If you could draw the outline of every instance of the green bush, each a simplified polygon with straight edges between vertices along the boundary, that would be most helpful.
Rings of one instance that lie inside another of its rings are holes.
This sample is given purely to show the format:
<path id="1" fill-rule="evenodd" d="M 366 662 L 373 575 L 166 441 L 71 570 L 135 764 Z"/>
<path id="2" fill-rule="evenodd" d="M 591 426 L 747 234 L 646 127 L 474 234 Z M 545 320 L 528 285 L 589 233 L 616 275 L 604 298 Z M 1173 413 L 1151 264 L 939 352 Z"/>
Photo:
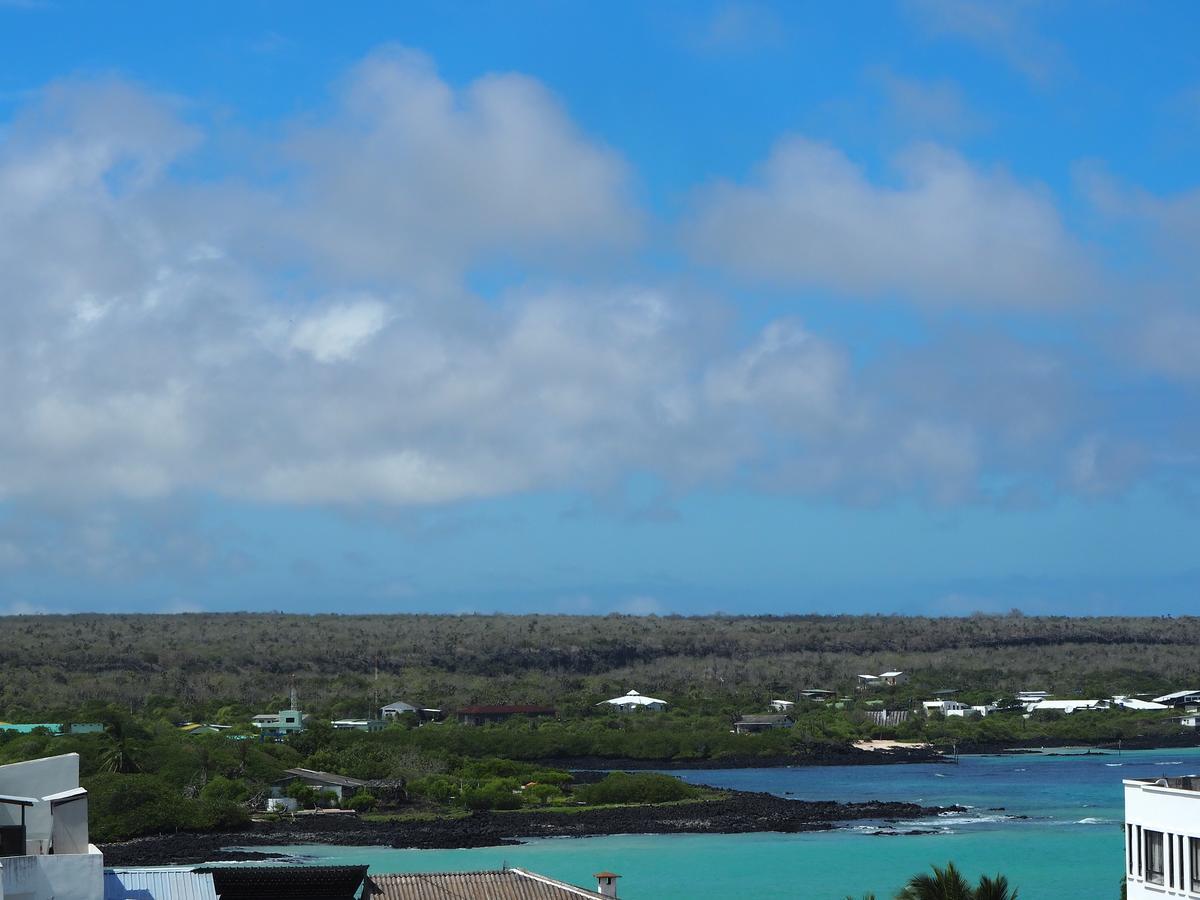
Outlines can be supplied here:
<path id="1" fill-rule="evenodd" d="M 345 802 L 345 807 L 358 812 L 369 812 L 376 808 L 377 804 L 377 798 L 365 790 L 361 790 Z"/>
<path id="2" fill-rule="evenodd" d="M 700 795 L 699 789 L 671 776 L 654 773 L 633 773 L 613 772 L 599 782 L 578 787 L 573 791 L 576 798 L 590 804 L 651 803 L 659 803 L 694 798 Z"/>

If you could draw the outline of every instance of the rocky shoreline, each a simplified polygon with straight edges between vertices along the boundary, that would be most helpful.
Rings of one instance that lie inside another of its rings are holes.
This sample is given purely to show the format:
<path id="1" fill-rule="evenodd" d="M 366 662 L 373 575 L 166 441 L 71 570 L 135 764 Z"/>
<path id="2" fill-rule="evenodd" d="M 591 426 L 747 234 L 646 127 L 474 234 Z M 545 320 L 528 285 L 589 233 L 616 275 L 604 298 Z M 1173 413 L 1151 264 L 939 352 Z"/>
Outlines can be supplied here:
<path id="1" fill-rule="evenodd" d="M 1064 749 L 1069 748 L 1103 753 L 1138 750 L 1183 749 L 1200 747 L 1200 738 L 1195 734 L 1142 736 L 1115 741 L 1089 741 L 1039 738 L 1029 739 L 1016 739 L 996 742 L 960 741 L 957 746 L 959 754 L 986 755 L 996 755 L 1029 752 L 1039 752 L 1044 749 Z"/>
<path id="2" fill-rule="evenodd" d="M 575 770 L 655 770 L 659 771 L 758 768 L 779 768 L 795 766 L 885 765 L 905 763 L 944 763 L 951 761 L 943 751 L 927 747 L 902 747 L 887 749 L 865 750 L 848 745 L 817 744 L 803 752 L 766 756 L 748 754 L 715 758 L 655 760 L 627 758 L 597 757 L 552 758 L 537 760 L 539 764 L 558 769 Z"/>
<path id="3" fill-rule="evenodd" d="M 589 809 L 567 812 L 479 812 L 462 818 L 391 822 L 372 822 L 345 815 L 300 816 L 269 823 L 257 823 L 245 831 L 212 833 L 180 833 L 151 836 L 102 846 L 107 865 L 170 865 L 267 858 L 254 847 L 313 844 L 433 849 L 454 849 L 507 845 L 538 837 L 577 837 L 622 834 L 730 834 L 760 832 L 792 833 L 831 830 L 837 822 L 876 820 L 888 823 L 964 810 L 959 807 L 926 807 L 911 803 L 874 801 L 859 803 L 787 800 L 770 794 L 728 791 L 718 799 L 655 806 Z M 229 847 L 248 848 L 230 852 Z"/>

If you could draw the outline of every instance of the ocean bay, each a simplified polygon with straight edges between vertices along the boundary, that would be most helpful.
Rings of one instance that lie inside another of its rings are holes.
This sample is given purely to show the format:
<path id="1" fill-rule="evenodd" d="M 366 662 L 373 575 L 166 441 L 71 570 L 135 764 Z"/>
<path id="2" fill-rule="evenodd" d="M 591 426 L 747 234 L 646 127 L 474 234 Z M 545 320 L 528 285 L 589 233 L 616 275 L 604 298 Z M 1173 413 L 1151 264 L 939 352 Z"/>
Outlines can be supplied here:
<path id="1" fill-rule="evenodd" d="M 466 850 L 406 850 L 312 846 L 276 848 L 317 864 L 368 863 L 373 871 L 455 871 L 516 865 L 586 886 L 593 872 L 608 869 L 622 874 L 620 896 L 626 900 L 715 900 L 733 897 L 842 899 L 872 891 L 889 898 L 912 873 L 953 860 L 970 875 L 1003 872 L 1020 890 L 1021 900 L 1116 900 L 1122 873 L 1122 778 L 1181 774 L 1200 770 L 1200 750 L 1160 750 L 1081 755 L 1083 751 L 1057 750 L 1046 753 L 1005 756 L 964 756 L 957 765 L 905 765 L 717 770 L 675 772 L 689 781 L 810 800 L 899 800 L 969 807 L 968 812 L 917 821 L 860 823 L 826 832 L 793 835 L 773 833 L 741 835 L 624 835 L 536 840 L 520 845 Z M 934 831 L 917 835 L 880 835 L 880 831 Z"/>

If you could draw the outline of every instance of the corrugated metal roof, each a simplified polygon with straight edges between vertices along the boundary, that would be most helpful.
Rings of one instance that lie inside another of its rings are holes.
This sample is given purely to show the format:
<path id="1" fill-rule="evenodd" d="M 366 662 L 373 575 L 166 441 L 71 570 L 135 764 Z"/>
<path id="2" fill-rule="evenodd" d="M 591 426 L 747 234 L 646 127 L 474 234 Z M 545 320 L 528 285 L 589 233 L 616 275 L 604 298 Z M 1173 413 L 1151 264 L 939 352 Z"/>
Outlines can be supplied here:
<path id="1" fill-rule="evenodd" d="M 104 900 L 219 900 L 211 873 L 200 873 L 188 868 L 147 868 L 143 869 L 107 869 L 104 875 Z"/>
<path id="2" fill-rule="evenodd" d="M 582 898 L 601 898 L 598 893 L 520 869 L 448 873 L 407 873 L 372 875 L 368 877 L 364 900 L 445 900 L 452 897 L 458 900 L 578 900 Z"/>
<path id="3" fill-rule="evenodd" d="M 286 769 L 285 774 L 296 777 L 346 787 L 360 787 L 364 785 L 364 781 L 333 773 L 297 767 Z"/>

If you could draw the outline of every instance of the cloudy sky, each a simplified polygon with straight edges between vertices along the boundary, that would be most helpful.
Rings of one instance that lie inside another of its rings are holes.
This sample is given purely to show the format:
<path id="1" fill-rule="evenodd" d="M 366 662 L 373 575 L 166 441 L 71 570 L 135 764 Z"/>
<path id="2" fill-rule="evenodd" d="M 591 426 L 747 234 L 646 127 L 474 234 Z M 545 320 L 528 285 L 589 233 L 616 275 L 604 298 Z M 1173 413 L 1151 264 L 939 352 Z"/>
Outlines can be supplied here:
<path id="1" fill-rule="evenodd" d="M 889 5 L 714 3 L 362 3 L 351 13 L 320 4 L 0 1 L 0 612 L 130 610 L 789 612 L 794 611 L 1167 613 L 1193 610 L 1200 591 L 1200 294 L 1200 6 L 1180 0 L 1146 8 L 1117 2 L 908 0 Z"/>

